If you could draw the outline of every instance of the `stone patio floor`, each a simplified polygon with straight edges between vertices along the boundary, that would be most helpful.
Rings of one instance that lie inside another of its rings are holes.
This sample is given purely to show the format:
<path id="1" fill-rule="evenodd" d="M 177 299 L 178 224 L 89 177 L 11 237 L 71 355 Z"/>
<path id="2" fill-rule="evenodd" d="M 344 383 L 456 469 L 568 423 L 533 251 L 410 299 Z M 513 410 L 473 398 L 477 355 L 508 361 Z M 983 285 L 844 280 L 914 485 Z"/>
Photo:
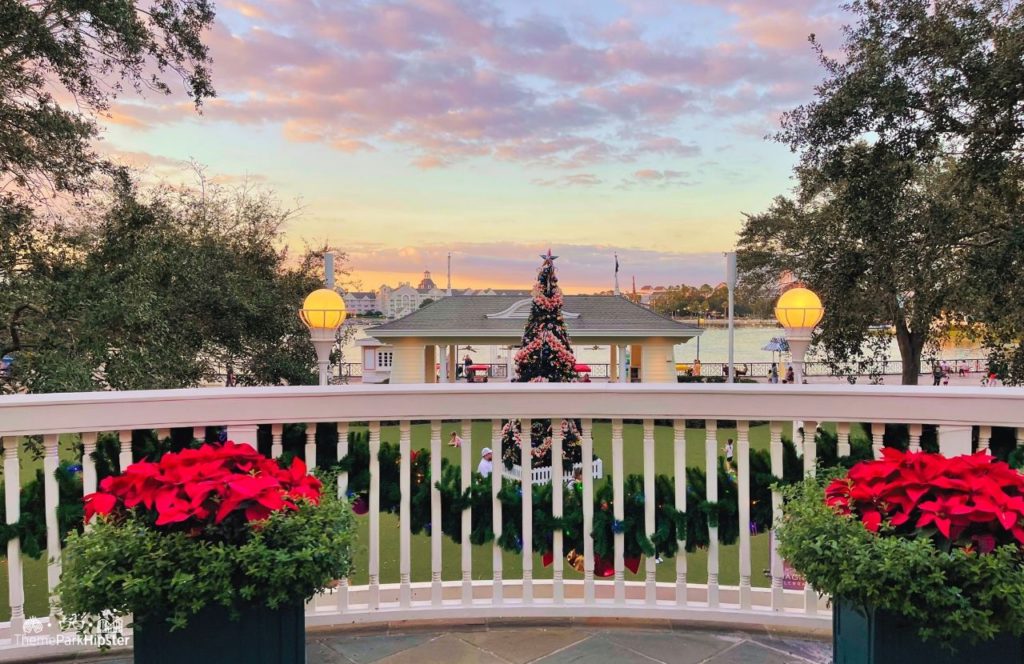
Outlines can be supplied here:
<path id="1" fill-rule="evenodd" d="M 307 641 L 307 664 L 525 664 L 529 663 L 562 664 L 577 662 L 593 664 L 828 664 L 832 661 L 830 641 L 761 631 L 708 630 L 684 626 L 650 629 L 578 625 L 542 627 L 479 625 L 458 626 L 447 624 L 443 627 L 362 631 L 330 631 L 310 632 Z M 74 660 L 96 664 L 131 664 L 131 657 L 120 656 Z"/>

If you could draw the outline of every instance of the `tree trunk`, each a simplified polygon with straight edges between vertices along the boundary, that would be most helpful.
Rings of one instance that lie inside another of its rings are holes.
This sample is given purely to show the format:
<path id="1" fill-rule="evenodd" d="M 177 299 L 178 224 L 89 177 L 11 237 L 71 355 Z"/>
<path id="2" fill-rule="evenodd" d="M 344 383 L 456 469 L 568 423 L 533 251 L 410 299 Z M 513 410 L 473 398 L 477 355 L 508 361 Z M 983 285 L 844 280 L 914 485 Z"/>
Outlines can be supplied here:
<path id="1" fill-rule="evenodd" d="M 921 365 L 921 357 L 926 338 L 924 334 L 910 331 L 906 324 L 898 320 L 895 326 L 897 340 L 902 362 L 902 385 L 918 385 Z"/>

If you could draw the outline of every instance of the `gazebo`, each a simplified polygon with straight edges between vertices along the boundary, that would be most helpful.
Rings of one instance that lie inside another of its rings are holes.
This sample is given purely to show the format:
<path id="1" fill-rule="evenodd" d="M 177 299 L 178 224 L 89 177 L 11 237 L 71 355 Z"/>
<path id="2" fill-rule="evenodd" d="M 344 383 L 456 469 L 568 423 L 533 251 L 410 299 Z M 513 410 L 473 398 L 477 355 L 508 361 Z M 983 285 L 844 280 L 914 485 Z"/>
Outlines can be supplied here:
<path id="1" fill-rule="evenodd" d="M 442 363 L 441 380 L 454 381 L 456 373 L 456 347 L 470 345 L 499 346 L 519 346 L 532 301 L 519 295 L 495 295 L 491 296 L 450 296 L 429 304 L 405 317 L 368 329 L 367 334 L 389 346 L 391 364 L 390 383 L 422 383 L 436 381 L 435 364 Z M 573 345 L 610 346 L 610 381 L 625 381 L 625 376 L 644 382 L 676 382 L 676 374 L 673 347 L 686 342 L 702 333 L 701 328 L 677 322 L 619 296 L 609 295 L 565 295 L 564 316 Z M 625 367 L 626 347 L 630 348 L 630 367 Z"/>

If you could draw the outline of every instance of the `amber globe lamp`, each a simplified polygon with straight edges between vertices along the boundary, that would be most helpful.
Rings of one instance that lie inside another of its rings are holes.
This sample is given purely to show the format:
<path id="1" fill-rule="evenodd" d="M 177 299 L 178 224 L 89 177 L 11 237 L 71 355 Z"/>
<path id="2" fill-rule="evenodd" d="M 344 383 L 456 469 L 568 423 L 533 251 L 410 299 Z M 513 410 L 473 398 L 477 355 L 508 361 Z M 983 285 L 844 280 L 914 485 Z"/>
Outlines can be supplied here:
<path id="1" fill-rule="evenodd" d="M 346 318 L 346 308 L 343 298 L 333 289 L 322 288 L 314 291 L 306 297 L 299 312 L 300 319 L 309 328 L 312 342 L 316 351 L 319 370 L 319 385 L 328 385 L 330 353 L 334 345 L 336 333 Z"/>
<path id="2" fill-rule="evenodd" d="M 785 329 L 792 357 L 795 383 L 802 384 L 804 377 L 804 358 L 812 337 L 813 330 L 823 318 L 824 310 L 821 300 L 815 293 L 805 287 L 794 287 L 784 292 L 780 297 L 775 308 L 775 315 L 778 321 Z"/>

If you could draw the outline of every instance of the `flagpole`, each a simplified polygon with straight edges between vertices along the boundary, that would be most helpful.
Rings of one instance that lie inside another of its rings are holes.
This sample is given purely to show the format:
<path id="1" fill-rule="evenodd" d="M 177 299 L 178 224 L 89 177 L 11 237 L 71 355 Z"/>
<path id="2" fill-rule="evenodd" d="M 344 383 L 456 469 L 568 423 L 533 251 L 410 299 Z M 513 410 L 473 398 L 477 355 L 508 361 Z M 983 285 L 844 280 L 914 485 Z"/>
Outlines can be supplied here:
<path id="1" fill-rule="evenodd" d="M 616 252 L 615 257 L 614 285 L 614 295 L 620 295 L 619 278 L 619 264 Z"/>

